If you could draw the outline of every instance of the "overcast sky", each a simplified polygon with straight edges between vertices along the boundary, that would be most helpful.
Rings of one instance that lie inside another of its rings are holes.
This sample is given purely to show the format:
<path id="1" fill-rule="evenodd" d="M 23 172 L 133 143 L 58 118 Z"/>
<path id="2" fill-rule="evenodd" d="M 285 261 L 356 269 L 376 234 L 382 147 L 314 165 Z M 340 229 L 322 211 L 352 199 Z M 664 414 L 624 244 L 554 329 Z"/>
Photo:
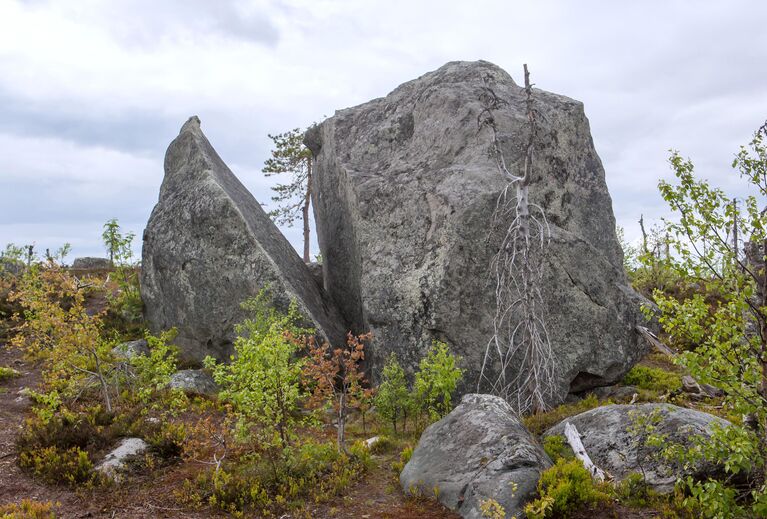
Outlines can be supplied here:
<path id="1" fill-rule="evenodd" d="M 259 172 L 270 150 L 267 134 L 310 124 L 340 109 L 385 95 L 398 85 L 453 60 L 490 60 L 507 70 L 520 83 L 522 63 L 528 63 L 536 86 L 584 101 L 598 152 L 604 164 L 616 216 L 631 240 L 639 235 L 637 219 L 656 220 L 667 213 L 656 187 L 660 177 L 669 177 L 668 148 L 675 148 L 693 159 L 700 173 L 730 191 L 743 189 L 729 167 L 734 153 L 767 118 L 767 1 L 475 1 L 189 0 L 0 0 L 0 244 L 35 242 L 39 250 L 71 242 L 74 256 L 103 255 L 100 237 L 102 223 L 113 217 L 137 234 L 136 245 L 159 192 L 164 151 L 188 116 L 198 114 L 209 139 L 230 167 L 263 204 L 270 203 L 270 184 Z M 300 230 L 285 230 L 294 245 L 300 246 Z"/>

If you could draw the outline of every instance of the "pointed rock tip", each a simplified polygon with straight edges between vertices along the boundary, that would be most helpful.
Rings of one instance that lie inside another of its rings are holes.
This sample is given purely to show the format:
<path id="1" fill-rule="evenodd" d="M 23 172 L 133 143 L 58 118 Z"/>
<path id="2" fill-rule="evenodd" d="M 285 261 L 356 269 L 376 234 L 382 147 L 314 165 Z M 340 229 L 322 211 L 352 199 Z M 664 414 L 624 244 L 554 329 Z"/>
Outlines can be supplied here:
<path id="1" fill-rule="evenodd" d="M 180 135 L 186 132 L 201 132 L 200 126 L 201 122 L 197 115 L 192 116 L 185 122 L 180 131 Z"/>

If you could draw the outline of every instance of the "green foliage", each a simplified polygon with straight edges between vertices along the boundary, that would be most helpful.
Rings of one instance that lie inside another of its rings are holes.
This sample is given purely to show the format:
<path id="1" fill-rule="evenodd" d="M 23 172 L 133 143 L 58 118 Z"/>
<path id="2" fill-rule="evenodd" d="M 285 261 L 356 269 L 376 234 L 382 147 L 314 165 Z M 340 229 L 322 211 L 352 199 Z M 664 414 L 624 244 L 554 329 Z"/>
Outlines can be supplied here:
<path id="1" fill-rule="evenodd" d="M 689 511 L 703 517 L 764 517 L 765 487 L 751 487 L 750 495 L 730 485 L 732 477 L 742 472 L 758 469 L 764 473 L 767 456 L 767 337 L 764 332 L 767 321 L 767 300 L 758 291 L 765 281 L 765 269 L 758 264 L 764 262 L 767 216 L 763 210 L 767 193 L 767 148 L 764 143 L 767 132 L 766 124 L 756 134 L 747 147 L 743 146 L 731 165 L 746 180 L 753 194 L 737 200 L 696 176 L 692 162 L 673 152 L 669 160 L 677 182 L 660 182 L 659 189 L 678 219 L 667 223 L 673 253 L 668 258 L 669 268 L 698 287 L 695 294 L 680 294 L 656 290 L 653 297 L 660 310 L 659 321 L 671 342 L 686 348 L 679 361 L 697 381 L 718 386 L 725 391 L 723 406 L 729 414 L 747 416 L 753 428 L 737 423 L 730 427 L 717 430 L 710 440 L 698 439 L 690 450 L 669 444 L 663 447 L 663 454 L 684 464 L 700 459 L 722 464 L 728 477 L 721 481 L 698 481 L 687 478 L 680 482 L 688 496 L 683 503 Z M 740 240 L 750 243 L 748 260 L 741 252 Z M 738 247 L 734 245 L 732 237 L 736 228 L 739 235 Z"/>
<path id="2" fill-rule="evenodd" d="M 0 366 L 0 382 L 3 382 L 12 378 L 20 376 L 20 373 L 16 370 L 12 368 L 8 367 Z"/>
<path id="3" fill-rule="evenodd" d="M 410 394 L 405 373 L 397 360 L 396 354 L 392 353 L 384 366 L 380 385 L 379 385 L 375 399 L 376 411 L 381 418 L 392 424 L 395 434 L 397 433 L 397 425 L 400 420 L 406 421 L 408 411 L 411 406 Z"/>
<path id="4" fill-rule="evenodd" d="M 610 501 L 610 496 L 593 482 L 590 474 L 577 459 L 569 460 L 562 458 L 557 461 L 554 466 L 542 472 L 538 485 L 538 497 L 526 505 L 525 512 L 528 519 L 561 518 L 565 519 L 584 506 L 592 506 Z"/>
<path id="5" fill-rule="evenodd" d="M 133 232 L 123 234 L 117 219 L 113 218 L 104 223 L 103 229 L 102 238 L 110 260 L 113 265 L 123 265 L 129 263 L 133 255 L 131 246 L 135 235 Z"/>
<path id="6" fill-rule="evenodd" d="M 534 434 L 539 435 L 554 425 L 569 417 L 605 404 L 610 402 L 600 403 L 597 397 L 590 393 L 587 397 L 582 399 L 575 403 L 563 404 L 546 412 L 525 416 L 522 419 L 525 426 Z"/>
<path id="7" fill-rule="evenodd" d="M 543 448 L 547 455 L 554 461 L 556 461 L 562 458 L 570 460 L 574 458 L 574 454 L 564 436 L 560 435 L 553 435 L 543 438 Z"/>
<path id="8" fill-rule="evenodd" d="M 20 453 L 20 463 L 23 468 L 31 469 L 35 476 L 50 484 L 67 484 L 72 486 L 95 481 L 96 477 L 93 471 L 93 466 L 86 451 L 76 447 L 65 450 L 53 446 L 33 451 Z"/>
<path id="9" fill-rule="evenodd" d="M 146 435 L 146 440 L 153 452 L 162 458 L 172 458 L 180 456 L 184 449 L 184 445 L 186 438 L 186 428 L 183 423 L 165 422 L 155 431 Z"/>
<path id="10" fill-rule="evenodd" d="M 243 303 L 243 307 L 253 315 L 238 327 L 239 335 L 234 344 L 235 353 L 229 364 L 219 364 L 209 357 L 205 360 L 205 366 L 212 370 L 215 381 L 223 388 L 218 398 L 231 403 L 240 420 L 240 424 L 243 434 L 252 434 L 251 424 L 259 425 L 255 432 L 261 444 L 284 449 L 295 439 L 295 428 L 302 420 L 297 412 L 299 402 L 302 397 L 301 376 L 304 361 L 296 356 L 304 344 L 302 337 L 308 332 L 298 326 L 302 319 L 294 301 L 286 314 L 280 314 L 269 303 L 268 291 L 262 290 L 257 297 Z"/>
<path id="11" fill-rule="evenodd" d="M 131 383 L 135 393 L 135 397 L 141 404 L 146 405 L 155 400 L 158 394 L 163 392 L 162 401 L 156 403 L 166 409 L 178 409 L 185 404 L 186 400 L 182 391 L 166 389 L 172 375 L 177 369 L 177 348 L 171 344 L 177 333 L 176 329 L 172 329 L 155 336 L 148 333 L 145 336 L 149 350 L 149 355 L 137 355 L 130 358 L 130 363 L 134 370 L 134 376 Z"/>
<path id="12" fill-rule="evenodd" d="M 392 463 L 392 468 L 398 475 L 403 470 L 405 465 L 409 462 L 412 456 L 414 449 L 412 445 L 407 445 L 400 454 L 399 460 Z"/>
<path id="13" fill-rule="evenodd" d="M 300 508 L 306 503 L 318 503 L 332 498 L 348 488 L 367 468 L 368 458 L 364 448 L 353 446 L 349 455 L 339 452 L 332 443 L 321 443 L 308 442 L 287 448 L 283 459 L 275 468 L 260 458 L 201 474 L 196 481 L 187 483 L 186 491 L 182 497 L 184 501 L 199 505 L 206 504 L 237 515 L 249 510 L 261 516 L 272 516 Z"/>
<path id="14" fill-rule="evenodd" d="M 452 396 L 463 374 L 462 370 L 456 366 L 461 359 L 450 352 L 446 343 L 435 340 L 427 355 L 419 364 L 419 370 L 416 374 L 413 390 L 413 397 L 419 412 L 425 413 L 432 421 L 443 417 L 452 410 Z"/>
<path id="15" fill-rule="evenodd" d="M 303 143 L 304 129 L 296 128 L 286 132 L 275 135 L 268 134 L 274 145 L 271 156 L 265 163 L 262 172 L 267 176 L 289 174 L 292 179 L 286 184 L 279 184 L 271 188 L 276 194 L 271 199 L 281 205 L 269 213 L 277 223 L 291 225 L 301 214 L 305 203 L 308 203 L 309 199 L 306 195 L 311 174 L 311 152 Z"/>
<path id="16" fill-rule="evenodd" d="M 4 505 L 0 505 L 0 519 L 55 519 L 54 504 L 50 502 L 41 502 L 30 499 L 22 499 L 20 503 L 13 503 Z"/>
<path id="17" fill-rule="evenodd" d="M 480 512 L 482 513 L 482 517 L 485 517 L 491 519 L 506 519 L 506 514 L 505 510 L 502 505 L 495 500 L 490 498 L 480 501 Z"/>
<path id="18" fill-rule="evenodd" d="M 636 365 L 624 376 L 622 383 L 626 385 L 632 385 L 645 390 L 664 392 L 672 392 L 682 388 L 681 378 L 678 374 L 669 372 L 659 368 Z"/>

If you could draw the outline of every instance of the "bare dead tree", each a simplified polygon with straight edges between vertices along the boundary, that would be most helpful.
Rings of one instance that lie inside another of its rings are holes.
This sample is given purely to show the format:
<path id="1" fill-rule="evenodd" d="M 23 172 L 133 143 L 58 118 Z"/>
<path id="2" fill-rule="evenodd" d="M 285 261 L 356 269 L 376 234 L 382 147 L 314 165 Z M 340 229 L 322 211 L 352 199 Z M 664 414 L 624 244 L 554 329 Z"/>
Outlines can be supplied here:
<path id="1" fill-rule="evenodd" d="M 543 275 L 542 254 L 550 239 L 550 230 L 544 209 L 529 200 L 529 185 L 533 172 L 537 125 L 537 118 L 527 64 L 524 70 L 528 135 L 525 151 L 524 165 L 521 171 L 512 172 L 504 156 L 494 115 L 495 111 L 507 103 L 493 91 L 490 77 L 483 77 L 484 86 L 481 98 L 483 109 L 478 116 L 479 129 L 489 128 L 492 135 L 491 153 L 506 184 L 498 197 L 493 218 L 493 229 L 503 234 L 500 247 L 491 264 L 495 282 L 496 309 L 493 322 L 493 334 L 487 345 L 477 386 L 479 390 L 488 383 L 492 393 L 502 397 L 520 413 L 545 411 L 553 393 L 554 369 L 553 355 L 544 317 L 545 313 L 540 289 Z"/>

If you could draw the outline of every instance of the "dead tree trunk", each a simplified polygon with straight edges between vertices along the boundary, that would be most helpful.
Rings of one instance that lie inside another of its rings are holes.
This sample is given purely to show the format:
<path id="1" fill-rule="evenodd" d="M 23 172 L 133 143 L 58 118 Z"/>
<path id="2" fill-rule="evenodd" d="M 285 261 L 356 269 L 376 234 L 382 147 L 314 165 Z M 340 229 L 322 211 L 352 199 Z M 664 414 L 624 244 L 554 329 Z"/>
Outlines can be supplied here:
<path id="1" fill-rule="evenodd" d="M 306 264 L 310 262 L 310 233 L 309 212 L 311 201 L 312 179 L 312 161 L 311 157 L 306 158 L 307 168 L 307 184 L 305 198 L 302 210 L 303 226 L 303 260 Z"/>
<path id="2" fill-rule="evenodd" d="M 488 342 L 477 386 L 479 391 L 487 383 L 490 392 L 504 398 L 520 413 L 544 411 L 553 392 L 554 369 L 552 352 L 545 322 L 540 286 L 542 279 L 542 253 L 548 243 L 550 232 L 544 209 L 529 200 L 529 185 L 533 170 L 537 126 L 533 95 L 528 69 L 525 64 L 525 106 L 528 123 L 528 133 L 523 170 L 515 174 L 508 169 L 493 114 L 495 110 L 506 104 L 492 89 L 490 77 L 483 78 L 485 85 L 482 97 L 483 108 L 478 117 L 480 128 L 489 127 L 492 133 L 491 152 L 494 156 L 498 169 L 507 183 L 498 198 L 492 226 L 503 234 L 501 245 L 492 263 L 496 289 L 496 307 L 493 336 Z"/>

